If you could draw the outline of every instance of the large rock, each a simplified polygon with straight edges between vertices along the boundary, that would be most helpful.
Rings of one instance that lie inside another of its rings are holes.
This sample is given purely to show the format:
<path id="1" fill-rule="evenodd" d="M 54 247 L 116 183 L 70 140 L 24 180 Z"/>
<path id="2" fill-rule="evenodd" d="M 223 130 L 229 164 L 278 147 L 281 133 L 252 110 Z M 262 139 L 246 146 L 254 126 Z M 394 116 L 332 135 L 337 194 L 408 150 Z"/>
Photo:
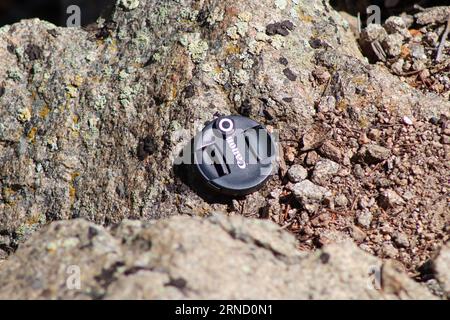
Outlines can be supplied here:
<path id="1" fill-rule="evenodd" d="M 362 57 L 347 25 L 325 1 L 300 1 L 283 6 L 273 1 L 154 1 L 118 1 L 112 14 L 88 29 L 59 28 L 49 23 L 35 19 L 0 28 L 0 181 L 0 233 L 11 236 L 14 243 L 26 237 L 47 221 L 83 217 L 100 224 L 118 222 L 124 218 L 153 219 L 185 212 L 202 215 L 211 209 L 211 201 L 205 201 L 185 186 L 174 172 L 173 161 L 195 133 L 216 114 L 242 113 L 274 127 L 280 131 L 280 138 L 295 139 L 295 132 L 313 123 L 314 102 L 321 92 L 309 79 L 315 64 L 314 55 L 331 46 L 343 54 Z M 270 23 L 286 24 L 287 35 L 266 35 L 266 28 Z M 227 205 L 215 204 L 212 209 L 227 209 Z M 261 114 L 262 100 L 266 110 Z"/>
<path id="2" fill-rule="evenodd" d="M 110 231 L 83 220 L 56 222 L 35 235 L 21 246 L 15 255 L 0 266 L 0 298 L 41 299 L 45 298 L 112 299 L 319 299 L 424 299 L 433 298 L 426 288 L 410 279 L 407 275 L 390 264 L 386 264 L 362 251 L 350 242 L 330 246 L 309 254 L 299 252 L 294 238 L 274 224 L 264 221 L 216 215 L 207 219 L 191 218 L 184 216 L 175 217 L 152 224 L 127 220 Z M 79 283 L 76 277 L 79 273 Z"/>

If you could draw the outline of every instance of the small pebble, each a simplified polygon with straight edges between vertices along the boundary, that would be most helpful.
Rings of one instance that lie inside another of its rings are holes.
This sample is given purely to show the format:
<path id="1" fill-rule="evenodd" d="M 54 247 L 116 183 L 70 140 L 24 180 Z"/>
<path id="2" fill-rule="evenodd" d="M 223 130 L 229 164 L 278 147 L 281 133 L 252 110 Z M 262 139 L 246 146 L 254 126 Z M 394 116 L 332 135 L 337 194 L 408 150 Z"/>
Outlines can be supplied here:
<path id="1" fill-rule="evenodd" d="M 290 181 L 294 183 L 296 183 L 301 181 L 307 178 L 308 174 L 307 170 L 302 166 L 300 165 L 294 165 L 289 169 L 287 174 Z"/>
<path id="2" fill-rule="evenodd" d="M 403 123 L 407 125 L 413 125 L 413 122 L 409 117 L 405 116 L 402 118 Z"/>
<path id="3" fill-rule="evenodd" d="M 360 225 L 366 228 L 369 228 L 373 217 L 371 212 L 367 210 L 365 210 L 358 216 L 357 220 Z"/>

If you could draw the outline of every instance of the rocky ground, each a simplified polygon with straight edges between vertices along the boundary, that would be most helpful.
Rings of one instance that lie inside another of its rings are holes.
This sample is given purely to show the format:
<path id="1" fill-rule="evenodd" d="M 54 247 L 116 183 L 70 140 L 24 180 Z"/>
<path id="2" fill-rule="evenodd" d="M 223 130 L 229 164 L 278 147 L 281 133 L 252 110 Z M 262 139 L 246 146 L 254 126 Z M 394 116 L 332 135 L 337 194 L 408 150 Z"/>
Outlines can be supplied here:
<path id="1" fill-rule="evenodd" d="M 388 67 L 390 71 L 412 86 L 426 92 L 433 92 L 442 96 L 445 100 L 450 100 L 450 71 L 449 42 L 448 37 L 450 30 L 450 7 L 435 7 L 428 9 L 423 9 L 414 15 L 405 14 L 401 16 L 394 16 L 387 19 L 383 26 L 374 24 L 369 26 L 362 32 L 360 41 L 364 52 L 373 61 L 380 61 Z"/>
<path id="2" fill-rule="evenodd" d="M 412 298 L 445 297 L 448 293 L 448 244 L 450 212 L 450 108 L 448 80 L 449 42 L 445 40 L 438 63 L 435 58 L 441 41 L 427 42 L 444 32 L 446 20 L 425 21 L 426 11 L 407 18 L 389 18 L 383 26 L 367 26 L 357 42 L 349 24 L 325 1 L 280 0 L 272 1 L 119 1 L 111 17 L 100 18 L 98 25 L 83 29 L 64 29 L 39 20 L 28 20 L 0 29 L 0 87 L 0 256 L 7 260 L 0 264 L 1 297 L 54 298 L 201 298 L 205 297 L 256 298 Z M 173 160 L 204 122 L 219 114 L 239 113 L 256 119 L 280 135 L 279 169 L 270 182 L 258 192 L 241 199 L 220 198 L 199 192 L 189 175 L 174 168 Z M 72 265 L 90 266 L 82 269 L 84 290 L 68 290 L 66 267 Z M 382 266 L 380 291 L 367 286 L 372 268 Z M 107 230 L 97 225 L 113 226 L 125 219 L 134 219 Z M 200 220 L 215 213 L 231 216 Z M 262 220 L 273 220 L 281 228 Z"/>

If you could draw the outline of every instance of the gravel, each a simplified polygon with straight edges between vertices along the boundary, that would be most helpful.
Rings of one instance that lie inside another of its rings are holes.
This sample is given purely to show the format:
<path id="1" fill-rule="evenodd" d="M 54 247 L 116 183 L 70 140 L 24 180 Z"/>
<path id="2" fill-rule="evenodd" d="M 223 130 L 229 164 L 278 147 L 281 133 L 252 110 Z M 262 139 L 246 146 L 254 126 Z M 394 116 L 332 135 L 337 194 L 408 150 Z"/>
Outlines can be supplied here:
<path id="1" fill-rule="evenodd" d="M 380 61 L 386 65 L 394 75 L 401 76 L 401 80 L 426 93 L 430 92 L 438 94 L 448 101 L 450 97 L 450 82 L 448 64 L 446 58 L 450 57 L 450 39 L 442 39 L 442 35 L 449 16 L 450 6 L 443 6 L 429 8 L 414 15 L 390 16 L 382 26 L 369 26 L 361 32 L 360 44 L 363 52 L 372 62 Z M 443 49 L 441 59 L 437 61 L 436 53 L 441 45 Z M 390 35 L 385 35 L 382 29 Z"/>
<path id="2" fill-rule="evenodd" d="M 369 210 L 365 210 L 361 212 L 357 219 L 358 222 L 362 227 L 369 228 L 371 224 L 373 217 L 372 213 Z"/>
<path id="3" fill-rule="evenodd" d="M 330 159 L 338 163 L 342 162 L 343 160 L 343 153 L 341 149 L 332 142 L 332 141 L 329 140 L 324 142 L 322 146 L 320 148 L 320 152 L 323 157 Z"/>
<path id="4" fill-rule="evenodd" d="M 364 145 L 360 150 L 358 153 L 362 161 L 363 161 L 368 164 L 376 164 L 383 161 L 388 159 L 389 158 L 391 154 L 390 150 L 382 146 L 369 144 L 370 145 Z"/>
<path id="5" fill-rule="evenodd" d="M 334 201 L 336 206 L 344 208 L 347 207 L 348 203 L 348 200 L 346 196 L 342 194 L 336 196 Z"/>
<path id="6" fill-rule="evenodd" d="M 395 244 L 399 246 L 399 247 L 403 247 L 405 248 L 409 247 L 409 241 L 408 236 L 404 233 L 398 231 L 393 234 L 394 238 Z"/>
<path id="7" fill-rule="evenodd" d="M 362 31 L 361 36 L 361 40 L 365 42 L 382 41 L 388 36 L 387 32 L 385 28 L 378 24 L 370 24 Z"/>
<path id="8" fill-rule="evenodd" d="M 392 190 L 386 190 L 380 193 L 379 200 L 378 200 L 381 207 L 385 209 L 392 208 L 393 208 L 398 205 L 400 205 L 404 203 L 404 201 L 400 195 L 394 191 Z"/>
<path id="9" fill-rule="evenodd" d="M 382 249 L 382 253 L 385 257 L 394 259 L 398 257 L 398 249 L 393 246 L 390 242 L 387 242 L 383 244 Z"/>
<path id="10" fill-rule="evenodd" d="M 304 204 L 307 203 L 321 202 L 325 196 L 329 194 L 329 191 L 325 188 L 315 184 L 309 180 L 305 180 L 298 183 L 293 186 L 293 192 L 298 201 Z"/>
<path id="11" fill-rule="evenodd" d="M 411 37 L 411 36 L 406 26 L 404 19 L 400 17 L 392 16 L 387 19 L 384 24 L 384 29 L 390 34 L 397 34 L 407 38 Z"/>
<path id="12" fill-rule="evenodd" d="M 290 167 L 287 173 L 288 177 L 291 182 L 296 183 L 306 179 L 308 175 L 308 172 L 303 166 L 299 165 L 294 165 Z"/>
<path id="13" fill-rule="evenodd" d="M 320 159 L 315 165 L 314 170 L 312 176 L 312 181 L 320 185 L 324 184 L 324 180 L 325 181 L 329 179 L 338 173 L 340 167 L 339 164 L 333 161 L 326 159 Z"/>
<path id="14" fill-rule="evenodd" d="M 402 48 L 403 42 L 403 36 L 397 33 L 393 34 L 389 34 L 383 41 L 382 44 L 384 49 L 388 55 L 392 58 L 394 58 L 400 56 Z"/>

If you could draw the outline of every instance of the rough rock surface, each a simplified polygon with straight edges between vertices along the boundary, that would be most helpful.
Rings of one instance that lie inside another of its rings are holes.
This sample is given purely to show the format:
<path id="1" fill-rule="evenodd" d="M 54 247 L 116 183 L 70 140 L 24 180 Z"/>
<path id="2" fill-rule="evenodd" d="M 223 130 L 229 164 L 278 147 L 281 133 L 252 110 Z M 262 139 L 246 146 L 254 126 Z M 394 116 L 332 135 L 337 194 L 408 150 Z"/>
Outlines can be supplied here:
<path id="1" fill-rule="evenodd" d="M 397 258 L 412 275 L 448 240 L 450 221 L 449 191 L 450 171 L 450 101 L 432 92 L 418 90 L 382 66 L 369 64 L 361 53 L 348 23 L 324 1 L 287 1 L 257 0 L 195 1 L 142 0 L 138 1 L 118 1 L 113 13 L 87 29 L 65 29 L 35 19 L 0 28 L 0 200 L 0 259 L 6 257 L 37 230 L 55 220 L 82 218 L 100 225 L 118 223 L 126 218 L 148 221 L 179 214 L 203 217 L 214 211 L 273 220 L 297 236 L 300 249 L 313 250 L 340 239 L 352 239 L 362 249 L 381 258 Z M 205 122 L 220 114 L 237 113 L 251 117 L 278 133 L 280 142 L 280 169 L 262 190 L 243 199 L 226 199 L 205 194 L 195 188 L 190 176 L 172 164 L 175 158 Z M 111 234 L 100 232 L 111 245 L 90 251 L 80 251 L 79 261 L 96 262 L 95 254 L 100 254 L 99 265 L 84 275 L 89 279 L 99 276 L 88 293 L 67 293 L 88 297 L 105 297 L 108 293 L 108 275 L 122 266 L 113 264 L 124 257 Z M 338 165 L 317 187 L 327 191 L 311 204 L 295 190 L 286 175 L 291 166 L 302 165 L 313 178 L 315 165 L 329 159 Z M 1 277 L 6 281 L 15 277 L 8 265 L 28 261 L 25 256 L 34 252 L 28 243 L 5 262 L 8 274 Z M 49 287 L 42 295 L 57 296 L 60 284 L 55 270 L 54 282 L 36 281 L 35 288 Z M 137 287 L 146 273 L 156 270 L 132 272 Z M 79 236 L 61 245 L 76 246 L 79 241 L 89 241 Z M 366 215 L 364 231 L 355 226 L 362 214 Z M 160 290 L 155 287 L 155 293 L 173 288 L 160 279 Z M 9 284 L 20 288 L 27 281 L 26 277 Z M 204 251 L 204 260 L 210 260 L 214 251 Z M 180 290 L 164 295 L 176 297 Z M 299 286 L 299 298 L 306 291 Z M 414 55 L 419 56 L 421 49 L 416 47 Z M 174 278 L 175 287 L 183 282 Z M 124 280 L 113 284 L 126 286 Z M 81 232 L 73 225 L 73 233 Z"/>
<path id="2" fill-rule="evenodd" d="M 83 217 L 101 224 L 106 224 L 128 218 L 152 219 L 179 213 L 204 214 L 211 206 L 182 183 L 174 174 L 173 161 L 197 130 L 217 114 L 243 113 L 272 126 L 281 133 L 281 138 L 295 137 L 295 133 L 313 122 L 314 104 L 321 92 L 309 79 L 317 52 L 329 47 L 357 57 L 361 55 L 344 22 L 336 12 L 322 2 L 301 1 L 282 9 L 273 1 L 139 1 L 136 8 L 119 1 L 111 17 L 99 20 L 98 28 L 93 30 L 59 28 L 39 20 L 28 20 L 0 29 L 0 105 L 0 189 L 0 232 L 18 240 L 47 221 Z M 266 25 L 288 20 L 295 24 L 289 35 L 266 35 Z M 216 208 L 226 209 L 227 205 L 211 205 Z M 285 74 L 296 73 L 296 81 Z M 287 61 L 287 66 L 278 62 L 282 57 Z"/>
<path id="3" fill-rule="evenodd" d="M 423 285 L 416 283 L 394 265 L 390 263 L 384 263 L 359 249 L 350 242 L 340 245 L 332 245 L 310 254 L 299 253 L 295 238 L 271 222 L 250 220 L 237 216 L 228 218 L 219 214 L 206 219 L 183 217 L 175 217 L 152 224 L 126 220 L 109 232 L 103 228 L 80 219 L 71 221 L 55 222 L 26 241 L 13 257 L 0 266 L 0 298 L 119 299 L 196 299 L 200 298 L 251 299 L 432 299 L 433 295 Z M 80 278 L 79 288 L 71 287 L 73 274 L 69 271 L 78 265 Z"/>
<path id="4" fill-rule="evenodd" d="M 438 255 L 434 260 L 434 267 L 437 279 L 439 283 L 440 283 L 445 295 L 450 299 L 450 243 L 448 243 L 443 247 L 442 247 Z"/>

